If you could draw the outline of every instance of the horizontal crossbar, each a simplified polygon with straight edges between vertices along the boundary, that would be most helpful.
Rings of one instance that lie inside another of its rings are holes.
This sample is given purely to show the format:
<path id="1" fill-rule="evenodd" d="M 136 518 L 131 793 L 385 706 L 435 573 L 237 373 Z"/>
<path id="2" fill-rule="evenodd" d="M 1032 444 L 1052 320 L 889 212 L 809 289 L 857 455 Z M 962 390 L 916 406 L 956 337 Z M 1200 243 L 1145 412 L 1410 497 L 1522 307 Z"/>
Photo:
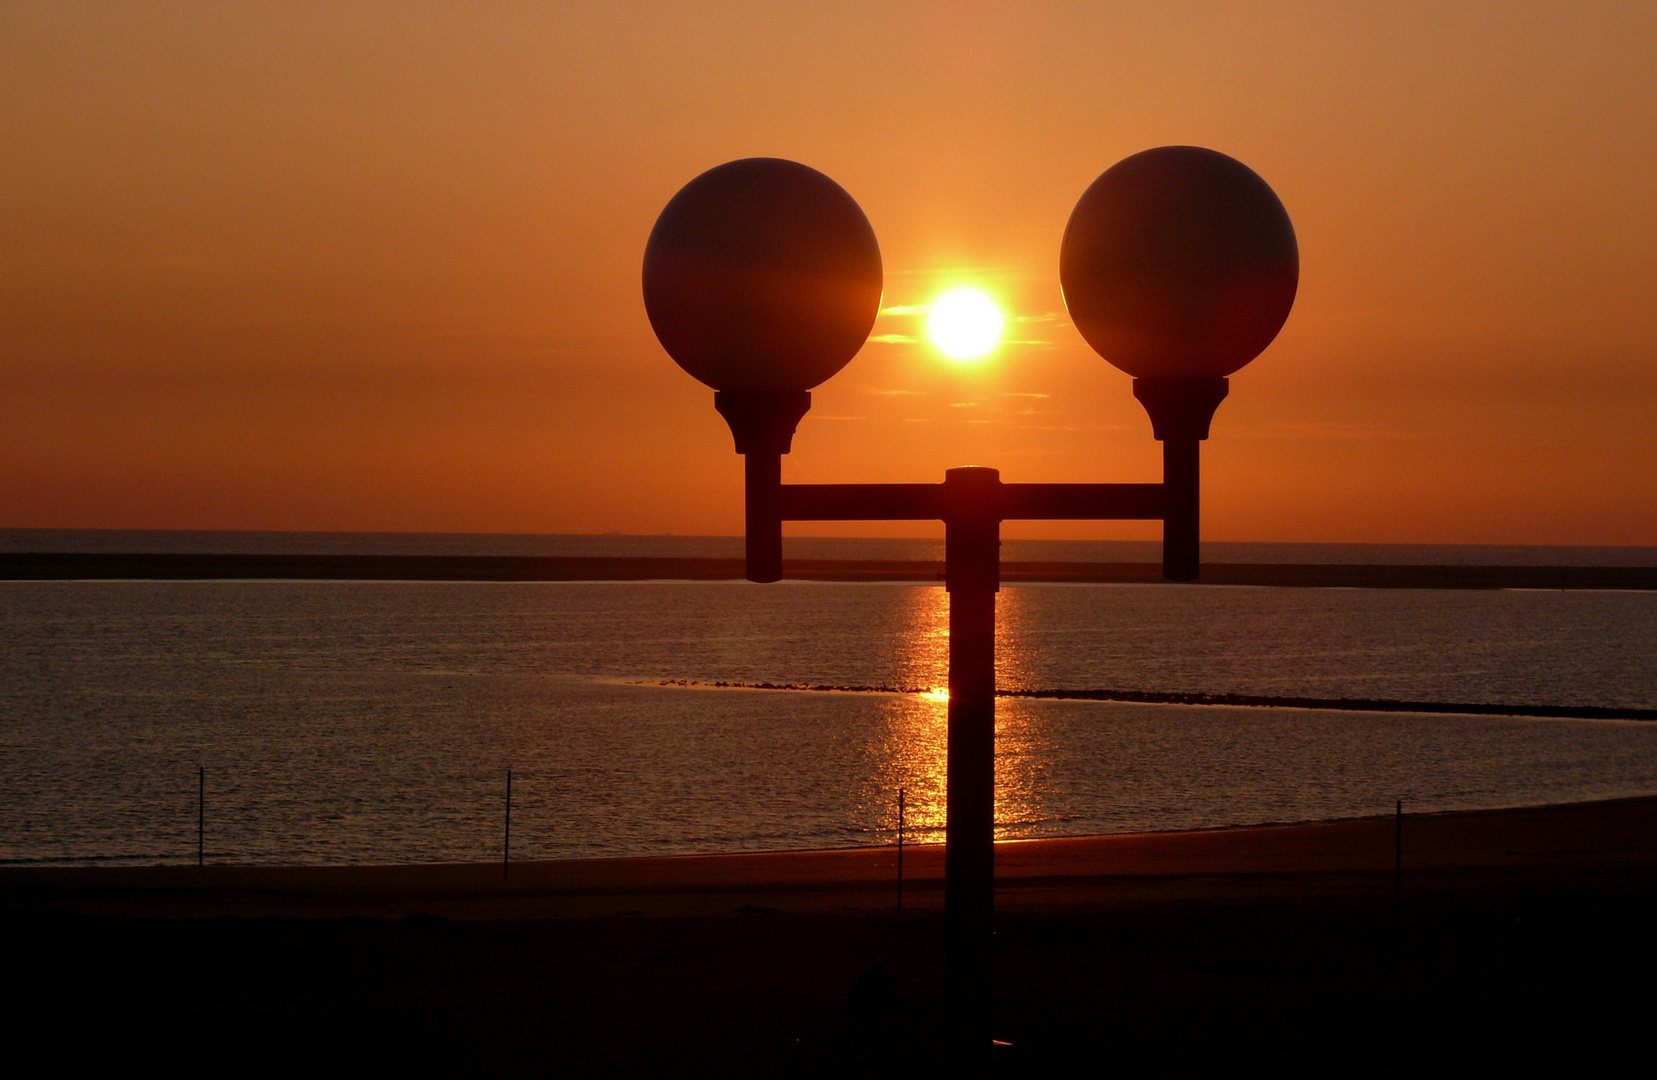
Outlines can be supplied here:
<path id="1" fill-rule="evenodd" d="M 1166 515 L 1163 484 L 998 484 L 992 489 L 972 492 L 974 506 L 951 505 L 966 492 L 958 493 L 945 484 L 796 484 L 777 487 L 777 504 L 781 520 L 949 520 L 952 516 L 984 513 L 980 499 L 993 501 L 993 514 L 997 519 L 1088 520 L 1160 520 Z"/>

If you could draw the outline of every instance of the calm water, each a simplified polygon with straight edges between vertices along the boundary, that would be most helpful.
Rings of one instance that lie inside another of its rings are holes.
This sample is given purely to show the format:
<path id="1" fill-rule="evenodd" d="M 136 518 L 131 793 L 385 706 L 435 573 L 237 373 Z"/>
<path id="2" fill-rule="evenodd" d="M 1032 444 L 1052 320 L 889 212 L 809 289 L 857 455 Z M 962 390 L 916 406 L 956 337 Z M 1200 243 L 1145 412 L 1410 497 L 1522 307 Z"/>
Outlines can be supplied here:
<path id="1" fill-rule="evenodd" d="M 675 583 L 0 582 L 0 862 L 193 860 L 197 763 L 207 766 L 208 858 L 225 862 L 385 862 L 498 858 L 505 769 L 514 769 L 513 854 L 529 858 L 811 847 L 890 842 L 900 786 L 922 831 L 942 826 L 943 702 L 930 697 L 661 688 L 663 679 L 943 686 L 947 594 L 917 585 Z M 1657 707 L 1657 593 L 1445 592 L 1088 585 L 1011 587 L 1001 593 L 1001 681 L 1014 687 L 1113 688 Z M 1657 724 L 1133 705 L 1017 699 L 999 706 L 999 819 L 1007 836 L 1194 827 L 1383 812 L 1401 795 L 1417 810 L 1503 805 L 1657 792 Z"/>

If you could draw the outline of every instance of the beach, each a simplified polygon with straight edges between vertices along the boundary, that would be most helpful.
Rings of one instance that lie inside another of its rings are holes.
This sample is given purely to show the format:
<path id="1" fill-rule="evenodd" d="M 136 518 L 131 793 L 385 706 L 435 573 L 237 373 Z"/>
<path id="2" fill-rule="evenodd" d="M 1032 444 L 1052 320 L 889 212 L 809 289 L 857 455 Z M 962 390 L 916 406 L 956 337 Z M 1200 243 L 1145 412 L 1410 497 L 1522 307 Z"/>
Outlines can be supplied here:
<path id="1" fill-rule="evenodd" d="M 941 848 L 924 844 L 904 851 L 904 911 L 898 913 L 895 848 L 660 858 L 368 867 L 7 867 L 0 874 L 14 985 L 33 988 L 19 1014 L 32 1029 L 88 1031 L 76 1054 L 127 1062 L 205 1047 L 268 1048 L 270 1061 L 347 1060 L 493 1074 L 936 1075 L 942 985 Z M 1657 798 L 1532 808 L 1387 817 L 1254 828 L 1009 842 L 997 846 L 997 1035 L 1015 1044 L 1006 1065 L 1030 1076 L 1106 1070 L 1149 1074 L 1252 1064 L 1290 1071 L 1370 1071 L 1573 1055 L 1580 1064 L 1634 1043 L 1651 996 L 1644 986 L 1657 881 Z M 878 958 L 888 965 L 901 1003 L 872 1045 L 843 1007 L 855 981 Z"/>

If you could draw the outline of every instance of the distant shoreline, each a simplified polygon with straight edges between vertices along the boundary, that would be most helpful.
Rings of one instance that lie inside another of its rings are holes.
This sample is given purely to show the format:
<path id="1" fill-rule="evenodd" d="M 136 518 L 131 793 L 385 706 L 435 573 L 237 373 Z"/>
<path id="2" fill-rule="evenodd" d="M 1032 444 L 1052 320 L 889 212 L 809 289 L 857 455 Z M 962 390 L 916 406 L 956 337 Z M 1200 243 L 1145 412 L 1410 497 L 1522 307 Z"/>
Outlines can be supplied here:
<path id="1" fill-rule="evenodd" d="M 551 582 L 555 581 L 740 580 L 744 575 L 743 560 L 732 558 L 534 556 L 41 552 L 0 552 L 0 580 L 295 580 Z M 1216 585 L 1345 588 L 1598 590 L 1657 590 L 1657 566 L 1389 565 L 1260 563 L 1207 563 L 1198 583 Z M 944 564 L 929 560 L 785 559 L 785 579 L 833 582 L 939 582 Z M 1000 565 L 1004 584 L 1037 583 L 1153 584 L 1162 581 L 1160 564 L 1145 562 L 1050 562 L 1006 561 Z"/>
<path id="2" fill-rule="evenodd" d="M 254 531 L 0 528 L 0 554 L 55 554 L 282 555 L 337 556 L 741 559 L 746 543 L 741 535 L 465 533 L 264 532 Z M 1202 544 L 1203 558 L 1210 564 L 1268 564 L 1390 566 L 1657 567 L 1657 546 L 1283 542 L 1208 540 Z M 801 560 L 933 562 L 944 558 L 943 537 L 842 537 L 785 535 L 784 557 Z M 1112 564 L 1157 563 L 1162 558 L 1159 540 L 1062 540 L 1003 537 L 1001 553 L 1006 562 Z"/>

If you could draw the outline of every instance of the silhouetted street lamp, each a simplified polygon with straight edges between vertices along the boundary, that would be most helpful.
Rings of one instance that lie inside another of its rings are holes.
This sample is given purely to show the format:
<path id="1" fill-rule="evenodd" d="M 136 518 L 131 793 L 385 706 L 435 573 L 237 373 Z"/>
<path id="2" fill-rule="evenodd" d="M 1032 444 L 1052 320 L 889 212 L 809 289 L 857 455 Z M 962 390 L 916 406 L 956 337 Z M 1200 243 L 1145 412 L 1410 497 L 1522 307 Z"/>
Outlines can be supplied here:
<path id="1" fill-rule="evenodd" d="M 1078 200 L 1060 247 L 1060 278 L 1069 315 L 1090 346 L 1129 375 L 1165 452 L 1162 484 L 1003 484 L 994 468 L 949 469 L 942 484 L 782 485 L 779 466 L 815 387 L 841 369 L 862 346 L 879 311 L 882 265 L 874 232 L 854 200 L 828 177 L 797 163 L 764 157 L 730 162 L 694 178 L 661 211 L 645 251 L 642 288 L 649 319 L 664 348 L 686 371 L 710 386 L 745 461 L 747 578 L 760 583 L 780 580 L 783 520 L 943 520 L 946 532 L 946 587 L 950 595 L 945 864 L 947 1042 L 951 1073 L 972 1075 L 986 1068 L 992 1047 L 994 858 L 995 595 L 999 588 L 999 526 L 1007 519 L 1162 519 L 1165 578 L 1192 581 L 1199 572 L 1199 446 L 1234 373 L 1271 343 L 1292 307 L 1298 280 L 1298 251 L 1290 219 L 1270 187 L 1246 166 L 1217 152 L 1195 147 L 1162 147 L 1131 156 L 1101 175 Z"/>

